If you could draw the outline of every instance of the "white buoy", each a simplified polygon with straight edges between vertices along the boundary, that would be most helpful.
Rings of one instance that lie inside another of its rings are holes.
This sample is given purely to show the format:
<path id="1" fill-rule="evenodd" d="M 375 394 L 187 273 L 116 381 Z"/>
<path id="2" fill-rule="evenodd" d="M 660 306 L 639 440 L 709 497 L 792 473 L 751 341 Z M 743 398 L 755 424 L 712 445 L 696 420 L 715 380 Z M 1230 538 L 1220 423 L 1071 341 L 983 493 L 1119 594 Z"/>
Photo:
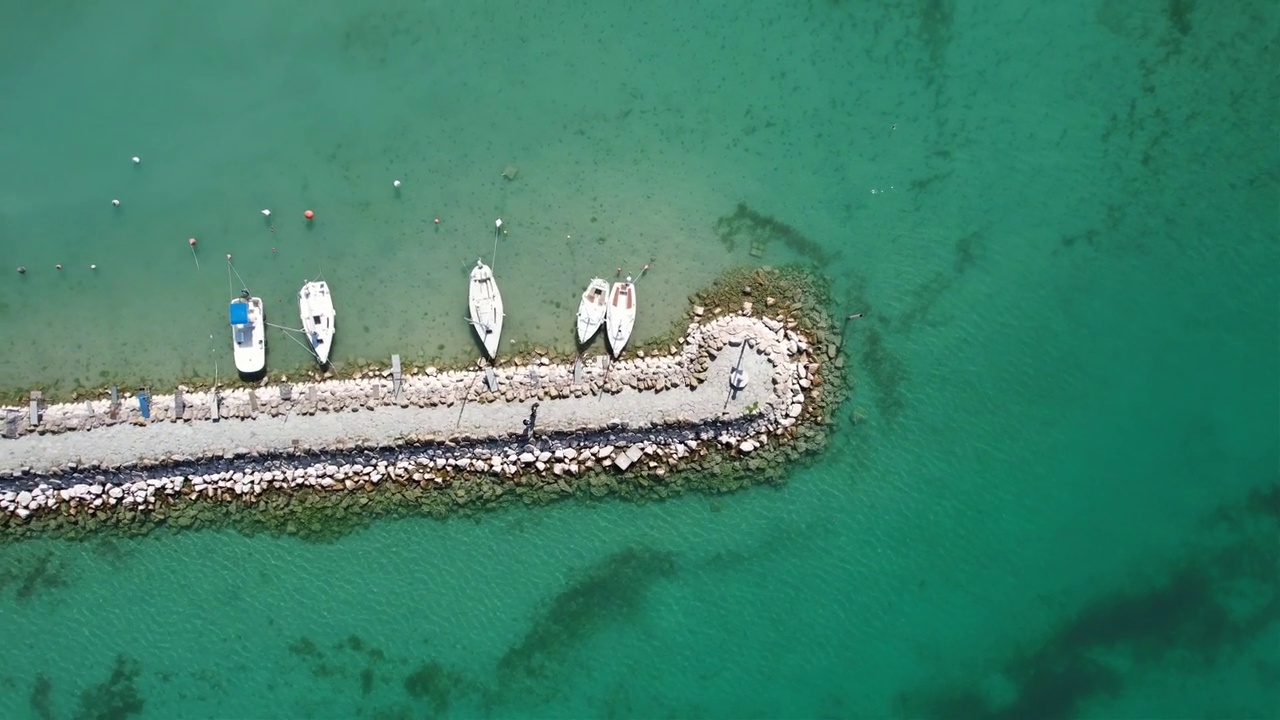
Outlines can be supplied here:
<path id="1" fill-rule="evenodd" d="M 502 227 L 503 221 L 499 217 L 495 222 L 495 227 L 499 229 Z"/>
<path id="2" fill-rule="evenodd" d="M 393 187 L 398 188 L 401 186 L 401 181 L 397 179 L 393 181 Z"/>
<path id="3" fill-rule="evenodd" d="M 112 199 L 111 203 L 113 207 L 119 207 L 121 202 L 117 199 Z"/>
<path id="4" fill-rule="evenodd" d="M 90 270 L 96 270 L 96 264 L 91 264 L 90 268 L 92 269 Z"/>
<path id="5" fill-rule="evenodd" d="M 262 215 L 268 217 L 271 215 L 271 211 L 268 209 L 264 209 L 260 211 Z"/>
<path id="6" fill-rule="evenodd" d="M 139 156 L 133 156 L 131 161 L 135 164 L 140 164 L 141 160 Z"/>

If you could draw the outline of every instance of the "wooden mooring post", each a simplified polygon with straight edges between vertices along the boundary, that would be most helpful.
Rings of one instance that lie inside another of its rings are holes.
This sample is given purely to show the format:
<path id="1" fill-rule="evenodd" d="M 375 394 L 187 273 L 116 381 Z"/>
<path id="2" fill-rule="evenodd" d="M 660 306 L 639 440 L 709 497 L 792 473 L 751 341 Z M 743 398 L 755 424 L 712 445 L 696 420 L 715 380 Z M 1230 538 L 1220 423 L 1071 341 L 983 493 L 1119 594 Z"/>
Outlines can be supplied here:
<path id="1" fill-rule="evenodd" d="M 393 384 L 393 399 L 398 402 L 401 398 L 402 386 L 402 375 L 401 360 L 399 354 L 393 354 L 391 358 L 391 368 Z"/>
<path id="2" fill-rule="evenodd" d="M 31 427 L 35 427 L 39 425 L 41 417 L 42 392 L 38 390 L 33 390 L 30 394 L 29 419 L 29 423 Z"/>

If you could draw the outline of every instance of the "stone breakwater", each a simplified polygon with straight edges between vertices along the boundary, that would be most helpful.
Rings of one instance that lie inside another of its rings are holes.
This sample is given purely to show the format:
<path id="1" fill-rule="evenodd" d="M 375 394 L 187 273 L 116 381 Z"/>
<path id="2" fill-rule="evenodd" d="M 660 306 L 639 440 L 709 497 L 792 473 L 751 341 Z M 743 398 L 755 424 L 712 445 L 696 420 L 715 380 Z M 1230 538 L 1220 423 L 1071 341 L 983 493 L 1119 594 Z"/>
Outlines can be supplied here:
<path id="1" fill-rule="evenodd" d="M 694 324 L 663 353 L 608 364 L 596 357 L 580 369 L 542 359 L 493 369 L 492 389 L 483 371 L 422 369 L 405 375 L 398 389 L 391 377 L 239 389 L 215 392 L 152 397 L 150 421 L 142 419 L 135 403 L 124 403 L 113 416 L 108 400 L 45 407 L 40 425 L 0 445 L 0 523 L 15 523 L 55 511 L 71 516 L 127 510 L 150 514 L 184 498 L 256 503 L 277 493 L 302 490 L 350 492 L 394 485 L 458 492 L 455 483 L 478 476 L 498 481 L 487 493 L 532 484 L 570 493 L 570 482 L 602 473 L 639 474 L 658 482 L 685 462 L 719 452 L 741 457 L 787 442 L 815 411 L 808 399 L 820 381 L 819 349 L 799 330 L 795 319 L 732 315 Z"/>

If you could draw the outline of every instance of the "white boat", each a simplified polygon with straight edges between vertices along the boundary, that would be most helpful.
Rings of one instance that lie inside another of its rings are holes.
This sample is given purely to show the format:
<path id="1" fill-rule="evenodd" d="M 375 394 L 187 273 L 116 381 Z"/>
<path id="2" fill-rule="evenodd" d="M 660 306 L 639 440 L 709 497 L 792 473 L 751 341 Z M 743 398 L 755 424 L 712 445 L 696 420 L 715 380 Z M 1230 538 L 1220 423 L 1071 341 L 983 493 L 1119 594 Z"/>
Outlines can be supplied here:
<path id="1" fill-rule="evenodd" d="M 482 341 L 489 359 L 493 360 L 498 350 L 504 315 L 503 302 L 491 269 L 479 259 L 470 275 L 469 302 L 470 322 Z"/>
<path id="2" fill-rule="evenodd" d="M 335 329 L 335 312 L 329 288 L 325 280 L 305 282 L 299 293 L 299 304 L 302 328 L 320 365 L 328 364 Z"/>
<path id="3" fill-rule="evenodd" d="M 609 291 L 609 283 L 602 278 L 593 278 L 582 295 L 577 315 L 577 332 L 579 344 L 585 345 L 595 334 L 604 322 L 607 310 L 606 301 Z"/>
<path id="4" fill-rule="evenodd" d="M 246 289 L 240 298 L 233 299 L 229 306 L 229 315 L 232 332 L 234 362 L 239 373 L 250 375 L 262 372 L 265 368 L 265 314 L 262 299 L 257 297 L 250 297 Z"/>
<path id="5" fill-rule="evenodd" d="M 615 358 L 619 356 L 628 341 L 634 326 L 636 315 L 636 288 L 629 275 L 625 282 L 614 283 L 609 294 L 606 315 L 606 327 L 608 342 L 612 353 Z"/>

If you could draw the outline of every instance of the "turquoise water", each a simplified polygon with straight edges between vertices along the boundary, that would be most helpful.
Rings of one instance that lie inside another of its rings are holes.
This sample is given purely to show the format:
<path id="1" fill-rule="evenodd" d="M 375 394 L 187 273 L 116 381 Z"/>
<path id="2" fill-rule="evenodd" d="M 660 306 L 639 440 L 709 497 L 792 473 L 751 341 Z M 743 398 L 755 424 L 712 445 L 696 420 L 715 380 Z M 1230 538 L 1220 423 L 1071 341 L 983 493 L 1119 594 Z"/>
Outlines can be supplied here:
<path id="1" fill-rule="evenodd" d="M 226 253 L 278 322 L 290 321 L 299 281 L 323 271 L 340 308 L 336 358 L 467 357 L 473 350 L 461 316 L 466 267 L 493 251 L 493 218 L 507 222 L 495 265 L 509 308 L 504 337 L 567 346 L 573 300 L 590 275 L 649 263 L 638 334 L 657 334 L 681 313 L 685 295 L 733 263 L 820 262 L 843 312 L 867 311 L 845 344 L 858 384 L 827 453 L 781 488 L 634 506 L 611 502 L 495 512 L 474 520 L 384 522 L 328 545 L 208 532 L 84 542 L 31 542 L 0 550 L 0 715 L 7 717 L 281 717 L 1277 717 L 1280 676 L 1280 326 L 1278 14 L 1272 2 L 1216 7 L 1190 0 L 1096 0 L 1068 8 L 923 0 L 889 5 L 835 2 L 710 4 L 415 3 L 362 11 L 341 3 L 226 3 L 200 11 L 165 3 L 55 3 L 8 9 L 0 35 L 0 88 L 6 98 L 0 174 L 0 387 L 172 381 L 225 361 Z M 740 202 L 791 226 L 808 241 L 771 242 L 760 260 L 717 239 L 713 226 Z M 281 373 L 304 365 L 302 350 L 273 334 L 268 363 Z M 198 237 L 199 272 L 185 239 Z"/>

